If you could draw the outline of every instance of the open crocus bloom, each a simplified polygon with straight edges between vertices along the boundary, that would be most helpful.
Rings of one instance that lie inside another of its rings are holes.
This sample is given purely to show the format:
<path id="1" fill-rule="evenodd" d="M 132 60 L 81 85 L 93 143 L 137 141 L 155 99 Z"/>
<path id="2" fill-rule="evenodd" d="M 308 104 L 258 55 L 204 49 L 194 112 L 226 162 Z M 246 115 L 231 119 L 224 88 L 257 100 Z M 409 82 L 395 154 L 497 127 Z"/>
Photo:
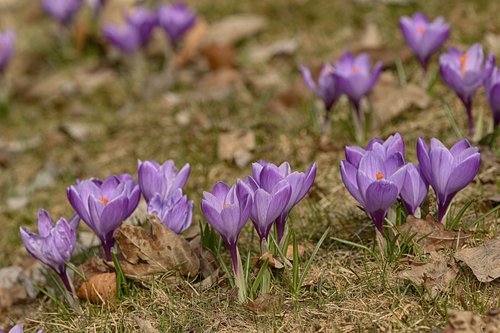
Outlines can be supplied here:
<path id="1" fill-rule="evenodd" d="M 187 196 L 182 194 L 182 189 L 178 188 L 167 198 L 164 198 L 158 193 L 153 197 L 148 206 L 148 213 L 157 215 L 160 220 L 170 229 L 176 233 L 179 234 L 186 230 L 191 225 L 192 219 L 193 206 L 194 204 L 192 200 L 188 201 Z"/>
<path id="2" fill-rule="evenodd" d="M 149 10 L 144 7 L 139 6 L 135 8 L 126 16 L 126 20 L 127 24 L 134 28 L 137 32 L 138 38 L 138 42 L 140 47 L 144 47 L 151 39 L 153 29 L 155 28 L 158 23 L 157 13 Z"/>
<path id="3" fill-rule="evenodd" d="M 331 109 L 341 95 L 341 91 L 338 89 L 335 77 L 333 75 L 333 66 L 330 64 L 324 64 L 320 72 L 317 82 L 315 82 L 313 78 L 309 69 L 303 66 L 300 67 L 300 70 L 303 77 L 304 81 L 310 90 L 319 98 L 323 101 L 325 109 L 328 111 Z"/>
<path id="4" fill-rule="evenodd" d="M 316 163 L 314 163 L 304 172 L 292 171 L 290 164 L 286 161 L 279 166 L 261 160 L 261 161 L 252 164 L 252 178 L 259 187 L 267 188 L 268 190 L 271 188 L 270 184 L 276 184 L 283 179 L 287 181 L 290 186 L 291 190 L 290 198 L 283 211 L 276 220 L 276 224 L 278 239 L 278 241 L 281 241 L 285 232 L 285 224 L 290 213 L 294 206 L 306 196 L 313 184 L 316 176 Z M 262 173 L 265 167 L 267 167 L 266 172 Z"/>
<path id="5" fill-rule="evenodd" d="M 411 17 L 404 16 L 399 21 L 399 27 L 407 44 L 412 50 L 424 69 L 426 69 L 428 65 L 430 57 L 445 43 L 449 36 L 450 32 L 450 26 L 446 23 L 442 17 L 436 18 L 433 22 L 429 22 L 428 18 L 421 12 L 417 12 Z"/>
<path id="6" fill-rule="evenodd" d="M 491 73 L 493 66 L 490 64 L 495 62 L 494 57 L 491 53 L 487 59 L 485 65 L 483 50 L 480 44 L 474 44 L 466 52 L 462 52 L 455 48 L 451 48 L 448 52 L 440 55 L 440 71 L 443 81 L 454 90 L 463 103 L 466 108 L 468 118 L 470 135 L 474 135 L 474 122 L 472 116 L 472 105 L 474 97 L 478 89 Z"/>
<path id="7" fill-rule="evenodd" d="M 114 244 L 114 231 L 135 211 L 140 199 L 140 189 L 130 175 L 126 174 L 115 176 L 111 176 L 102 181 L 97 179 L 93 179 L 82 181 L 77 181 L 76 185 L 73 185 L 67 188 L 67 194 L 69 201 L 82 220 L 89 226 L 100 239 L 105 252 L 106 260 L 111 260 L 111 249 Z"/>
<path id="8" fill-rule="evenodd" d="M 500 122 L 500 71 L 498 67 L 493 64 L 489 63 L 488 62 L 489 66 L 493 66 L 491 73 L 485 80 L 485 86 L 489 104 L 493 117 L 494 128 L 496 129 Z"/>
<path id="9" fill-rule="evenodd" d="M 442 221 L 455 194 L 469 184 L 475 178 L 480 166 L 480 154 L 476 147 L 471 147 L 468 141 L 464 139 L 459 141 L 448 150 L 438 139 L 431 138 L 430 149 L 420 136 L 417 143 L 417 154 L 419 162 L 419 167 L 422 175 L 431 186 L 436 194 L 438 205 L 438 221 Z"/>
<path id="10" fill-rule="evenodd" d="M 74 17 L 80 8 L 84 0 L 41 0 L 41 5 L 44 11 L 60 24 L 64 26 L 70 25 Z"/>
<path id="11" fill-rule="evenodd" d="M 196 15 L 185 3 L 177 3 L 169 5 L 164 5 L 158 8 L 157 12 L 158 14 L 158 22 L 165 32 L 173 48 L 175 48 L 181 39 L 194 25 L 196 21 Z"/>
<path id="12" fill-rule="evenodd" d="M 46 210 L 40 209 L 38 215 L 38 234 L 27 231 L 25 228 L 20 228 L 21 238 L 27 250 L 32 256 L 45 264 L 55 271 L 60 277 L 68 291 L 72 291 L 66 272 L 66 265 L 70 260 L 76 244 L 76 231 L 80 219 L 76 214 L 69 222 L 62 218 L 55 223 Z"/>
<path id="13" fill-rule="evenodd" d="M 157 192 L 163 198 L 167 197 L 174 191 L 185 186 L 190 174 L 190 164 L 185 164 L 179 171 L 172 160 L 167 160 L 161 166 L 157 161 L 151 160 L 146 161 L 138 161 L 138 171 L 139 185 L 145 199 L 148 203 Z"/>
<path id="14" fill-rule="evenodd" d="M 397 153 L 385 160 L 377 153 L 373 151 L 367 151 L 360 160 L 358 168 L 346 160 L 341 161 L 341 173 L 342 179 L 346 187 L 353 197 L 361 204 L 376 226 L 378 231 L 382 233 L 383 222 L 388 210 L 397 199 L 405 180 L 406 174 L 406 166 L 401 166 L 401 158 Z"/>

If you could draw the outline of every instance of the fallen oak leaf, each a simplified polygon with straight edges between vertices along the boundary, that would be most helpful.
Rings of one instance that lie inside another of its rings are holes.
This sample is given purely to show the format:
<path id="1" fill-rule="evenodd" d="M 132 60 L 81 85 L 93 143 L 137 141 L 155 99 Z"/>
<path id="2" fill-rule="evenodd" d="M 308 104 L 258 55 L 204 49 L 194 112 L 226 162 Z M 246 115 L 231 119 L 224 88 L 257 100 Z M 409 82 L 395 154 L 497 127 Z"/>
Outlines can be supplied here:
<path id="1" fill-rule="evenodd" d="M 420 287 L 423 287 L 430 291 L 431 296 L 433 297 L 448 287 L 451 281 L 455 279 L 458 273 L 458 269 L 453 259 L 451 259 L 437 252 L 431 252 L 431 257 L 430 262 L 423 264 L 419 264 L 413 265 L 408 269 L 399 273 L 399 278 L 410 281 L 414 284 Z"/>
<path id="2" fill-rule="evenodd" d="M 443 333 L 482 333 L 487 332 L 491 333 L 500 331 L 500 313 L 499 309 L 494 309 L 488 312 L 486 316 L 482 317 L 469 311 L 451 310 L 448 313 L 448 325 L 443 331 Z"/>
<path id="3" fill-rule="evenodd" d="M 267 262 L 268 266 L 272 268 L 278 269 L 282 269 L 284 268 L 284 264 L 270 252 L 266 252 L 260 257 L 259 258 L 259 262 Z"/>
<path id="4" fill-rule="evenodd" d="M 143 228 L 123 224 L 116 232 L 115 238 L 118 245 L 124 258 L 120 263 L 126 276 L 133 279 L 141 279 L 152 275 L 165 273 L 176 270 L 183 276 L 194 276 L 199 273 L 200 265 L 200 261 L 186 240 L 169 229 L 154 215 L 149 215 L 147 219 L 151 226 L 151 234 Z"/>
<path id="5" fill-rule="evenodd" d="M 116 275 L 113 271 L 112 273 L 102 273 L 91 276 L 90 278 L 82 282 L 82 283 L 76 294 L 79 299 L 87 300 L 93 303 L 106 303 L 113 302 L 116 298 Z"/>
<path id="6" fill-rule="evenodd" d="M 480 282 L 490 282 L 500 277 L 500 239 L 496 239 L 487 241 L 479 247 L 463 249 L 457 252 L 454 256 L 456 260 L 465 262 L 464 263 L 469 267 Z"/>
<path id="7" fill-rule="evenodd" d="M 461 231 L 446 230 L 443 224 L 436 221 L 430 216 L 428 216 L 424 219 L 418 219 L 413 216 L 409 216 L 404 224 L 399 229 L 403 235 L 413 236 L 411 241 L 419 246 L 427 253 L 441 249 L 445 249 L 450 248 L 455 249 L 461 247 L 473 234 Z"/>

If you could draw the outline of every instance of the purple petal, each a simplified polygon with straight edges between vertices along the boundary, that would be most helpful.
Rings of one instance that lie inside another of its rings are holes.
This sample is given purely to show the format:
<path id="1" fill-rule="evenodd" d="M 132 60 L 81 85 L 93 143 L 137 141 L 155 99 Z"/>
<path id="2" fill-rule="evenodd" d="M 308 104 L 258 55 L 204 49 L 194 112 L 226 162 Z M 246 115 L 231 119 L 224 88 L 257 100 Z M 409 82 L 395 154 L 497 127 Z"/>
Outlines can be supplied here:
<path id="1" fill-rule="evenodd" d="M 38 231 L 40 236 L 43 237 L 47 237 L 50 233 L 51 230 L 54 226 L 54 222 L 47 211 L 43 209 L 39 209 L 38 216 Z"/>
<path id="2" fill-rule="evenodd" d="M 473 180 L 477 173 L 479 169 L 481 161 L 479 153 L 475 153 L 467 158 L 455 167 L 451 173 L 447 184 L 446 193 L 455 193 L 459 191 L 469 184 Z"/>

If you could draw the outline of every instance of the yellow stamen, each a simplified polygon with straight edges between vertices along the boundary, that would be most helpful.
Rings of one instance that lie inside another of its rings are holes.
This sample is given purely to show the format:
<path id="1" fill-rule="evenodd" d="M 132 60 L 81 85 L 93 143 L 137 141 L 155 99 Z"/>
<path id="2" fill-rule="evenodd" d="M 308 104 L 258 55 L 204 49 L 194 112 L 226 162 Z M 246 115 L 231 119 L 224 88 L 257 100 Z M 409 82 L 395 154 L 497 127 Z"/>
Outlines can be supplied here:
<path id="1" fill-rule="evenodd" d="M 107 206 L 109 202 L 109 200 L 101 196 L 98 200 L 104 204 L 104 206 Z"/>
<path id="2" fill-rule="evenodd" d="M 377 172 L 376 175 L 376 180 L 380 180 L 384 178 L 384 174 L 381 172 Z"/>

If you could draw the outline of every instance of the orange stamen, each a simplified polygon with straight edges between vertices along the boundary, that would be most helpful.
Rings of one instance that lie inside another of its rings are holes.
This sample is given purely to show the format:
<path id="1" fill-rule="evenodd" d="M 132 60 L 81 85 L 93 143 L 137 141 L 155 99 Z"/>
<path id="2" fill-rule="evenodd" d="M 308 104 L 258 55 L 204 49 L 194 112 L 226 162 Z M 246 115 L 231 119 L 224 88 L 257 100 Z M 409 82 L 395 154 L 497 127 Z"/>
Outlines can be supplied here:
<path id="1" fill-rule="evenodd" d="M 423 34 L 425 31 L 425 27 L 423 26 L 419 26 L 417 29 L 417 34 L 422 35 L 423 35 Z"/>
<path id="2" fill-rule="evenodd" d="M 104 204 L 104 206 L 107 206 L 109 202 L 109 200 L 101 196 L 98 200 Z"/>
<path id="3" fill-rule="evenodd" d="M 466 64 L 468 57 L 467 53 L 464 53 L 459 59 L 461 71 L 462 76 L 465 76 L 466 70 Z"/>
<path id="4" fill-rule="evenodd" d="M 384 174 L 381 172 L 377 172 L 376 175 L 376 180 L 380 180 L 384 178 Z"/>
<path id="5" fill-rule="evenodd" d="M 226 208 L 230 206 L 230 204 L 224 203 L 223 206 L 223 208 Z"/>
<path id="6" fill-rule="evenodd" d="M 352 66 L 352 72 L 354 73 L 358 73 L 360 72 L 360 68 L 357 66 Z"/>

